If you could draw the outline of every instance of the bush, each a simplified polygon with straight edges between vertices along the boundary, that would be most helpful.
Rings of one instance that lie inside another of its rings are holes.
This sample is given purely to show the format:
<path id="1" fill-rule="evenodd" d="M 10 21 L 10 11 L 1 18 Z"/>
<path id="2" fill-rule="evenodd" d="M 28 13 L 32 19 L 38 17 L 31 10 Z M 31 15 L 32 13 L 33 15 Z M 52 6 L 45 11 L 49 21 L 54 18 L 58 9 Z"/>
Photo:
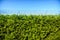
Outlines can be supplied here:
<path id="1" fill-rule="evenodd" d="M 28 15 L 30 16 L 24 15 L 0 15 L 0 40 L 60 40 L 60 33 L 59 35 L 60 31 L 60 16 L 58 15 L 53 16 L 51 15 L 43 15 L 45 16 L 41 15 L 36 16 L 38 15 Z"/>

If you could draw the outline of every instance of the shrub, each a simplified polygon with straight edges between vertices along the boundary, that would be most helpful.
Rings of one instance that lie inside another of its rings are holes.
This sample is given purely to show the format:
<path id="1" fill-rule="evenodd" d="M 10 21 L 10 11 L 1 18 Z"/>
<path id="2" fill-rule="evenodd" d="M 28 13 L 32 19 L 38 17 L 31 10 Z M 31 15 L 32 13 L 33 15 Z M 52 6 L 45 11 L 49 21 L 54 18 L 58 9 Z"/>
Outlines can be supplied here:
<path id="1" fill-rule="evenodd" d="M 60 33 L 59 35 L 60 31 L 60 16 L 58 15 L 59 16 L 54 15 L 56 16 L 48 15 L 43 15 L 45 16 L 41 15 L 43 16 L 39 15 L 38 16 L 36 15 L 28 15 L 30 16 L 24 15 L 0 15 L 0 40 L 60 40 Z"/>

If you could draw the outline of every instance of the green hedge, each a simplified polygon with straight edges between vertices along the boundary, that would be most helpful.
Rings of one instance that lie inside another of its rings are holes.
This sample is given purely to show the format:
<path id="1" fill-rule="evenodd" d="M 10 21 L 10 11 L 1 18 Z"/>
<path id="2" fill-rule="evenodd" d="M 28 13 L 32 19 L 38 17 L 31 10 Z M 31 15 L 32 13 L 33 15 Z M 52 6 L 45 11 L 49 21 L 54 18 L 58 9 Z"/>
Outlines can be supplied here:
<path id="1" fill-rule="evenodd" d="M 60 40 L 60 15 L 27 15 L 29 16 L 25 15 L 0 15 L 0 40 Z"/>

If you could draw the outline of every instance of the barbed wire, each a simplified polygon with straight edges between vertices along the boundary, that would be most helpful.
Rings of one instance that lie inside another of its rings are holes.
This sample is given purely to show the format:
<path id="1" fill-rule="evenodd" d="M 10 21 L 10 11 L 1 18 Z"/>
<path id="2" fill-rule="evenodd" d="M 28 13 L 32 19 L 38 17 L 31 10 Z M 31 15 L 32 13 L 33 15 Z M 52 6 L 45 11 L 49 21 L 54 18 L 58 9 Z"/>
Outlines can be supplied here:
<path id="1" fill-rule="evenodd" d="M 6 10 L 8 11 L 0 11 L 0 14 L 36 14 L 37 15 L 42 14 L 46 15 L 50 14 L 54 15 L 55 14 L 60 14 L 60 11 L 56 11 L 50 10 L 51 11 L 45 10 L 47 11 L 41 10 L 24 10 L 14 11 L 10 11 Z"/>

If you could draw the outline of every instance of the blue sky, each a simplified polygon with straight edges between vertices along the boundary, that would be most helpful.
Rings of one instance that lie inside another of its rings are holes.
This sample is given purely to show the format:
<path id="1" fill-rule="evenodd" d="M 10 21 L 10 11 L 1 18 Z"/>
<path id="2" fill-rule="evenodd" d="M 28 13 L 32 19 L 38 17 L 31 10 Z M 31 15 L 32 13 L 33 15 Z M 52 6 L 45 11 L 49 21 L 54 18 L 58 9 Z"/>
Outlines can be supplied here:
<path id="1" fill-rule="evenodd" d="M 22 11 L 23 14 L 23 11 L 30 12 L 28 11 L 33 12 L 37 12 L 38 10 L 38 12 L 42 11 L 43 12 L 41 13 L 48 12 L 50 13 L 51 11 L 55 13 L 59 11 L 60 11 L 60 0 L 0 0 L 0 10 L 9 11 L 15 12 L 20 11 Z"/>

